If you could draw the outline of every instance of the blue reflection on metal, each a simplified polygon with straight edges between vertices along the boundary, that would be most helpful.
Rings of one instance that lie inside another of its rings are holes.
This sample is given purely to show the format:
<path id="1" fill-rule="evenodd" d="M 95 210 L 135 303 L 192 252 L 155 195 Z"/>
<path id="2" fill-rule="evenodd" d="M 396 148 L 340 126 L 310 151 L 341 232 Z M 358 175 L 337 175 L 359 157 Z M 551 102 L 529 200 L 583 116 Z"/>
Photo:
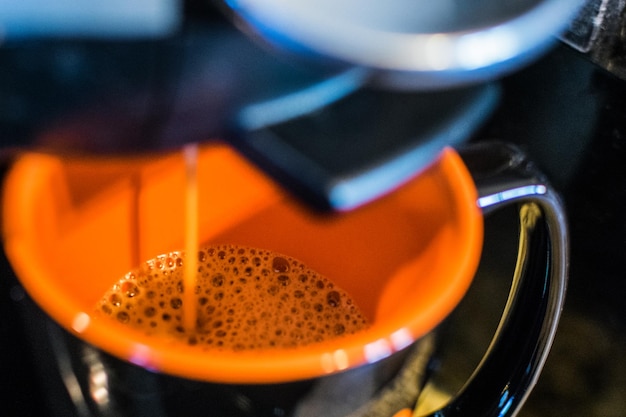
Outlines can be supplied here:
<path id="1" fill-rule="evenodd" d="M 515 397 L 511 395 L 507 385 L 502 394 L 498 405 L 500 411 L 498 415 L 500 417 L 506 416 L 511 407 L 512 407 L 513 403 Z"/>
<path id="2" fill-rule="evenodd" d="M 541 195 L 546 194 L 547 190 L 547 186 L 539 184 L 540 185 L 533 185 L 523 186 L 511 189 L 481 197 L 478 200 L 479 207 L 484 208 L 501 202 L 518 199 L 523 197 Z"/>
<path id="3" fill-rule="evenodd" d="M 177 0 L 111 0 L 103 1 L 81 0 L 59 0 L 51 1 L 29 0 L 0 0 L 0 43 L 7 39 L 21 39 L 33 37 L 48 37 L 71 36 L 101 38 L 117 38 L 162 36 L 171 33 L 179 27 L 182 20 L 182 8 Z"/>
<path id="4" fill-rule="evenodd" d="M 377 198 L 399 186 L 434 161 L 443 148 L 446 135 L 444 134 L 428 143 L 410 151 L 383 165 L 372 169 L 352 178 L 345 179 L 335 183 L 329 193 L 330 202 L 333 207 L 339 210 L 350 210 Z"/>
<path id="5" fill-rule="evenodd" d="M 514 397 L 510 397 L 507 402 L 503 404 L 499 404 L 501 405 L 501 410 L 499 414 L 500 417 L 506 416 L 508 413 L 508 412 L 512 406 L 513 405 Z"/>
<path id="6" fill-rule="evenodd" d="M 292 39 L 292 37 L 282 32 L 271 25 L 266 24 L 263 18 L 259 18 L 257 13 L 255 13 L 254 4 L 251 6 L 246 4 L 247 2 L 239 0 L 226 0 L 226 4 L 234 11 L 241 16 L 254 28 L 254 31 L 258 32 L 271 43 L 291 51 L 305 55 L 317 56 L 318 54 L 300 43 Z M 263 1 L 259 4 L 263 7 Z M 252 8 L 252 11 L 248 10 Z"/>
<path id="7" fill-rule="evenodd" d="M 366 76 L 366 70 L 355 68 L 326 80 L 314 84 L 310 87 L 273 99 L 248 105 L 242 109 L 238 117 L 239 124 L 247 129 L 259 129 L 269 125 L 279 123 L 312 112 L 340 99 L 351 93 L 362 84 Z"/>

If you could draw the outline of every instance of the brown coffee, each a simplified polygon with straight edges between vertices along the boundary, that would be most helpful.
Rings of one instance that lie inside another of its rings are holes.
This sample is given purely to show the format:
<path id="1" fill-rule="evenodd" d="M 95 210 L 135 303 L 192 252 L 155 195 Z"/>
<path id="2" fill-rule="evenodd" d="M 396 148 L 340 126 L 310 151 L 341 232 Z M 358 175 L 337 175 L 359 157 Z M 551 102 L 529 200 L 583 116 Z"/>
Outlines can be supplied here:
<path id="1" fill-rule="evenodd" d="M 174 252 L 147 262 L 140 268 L 129 273 L 108 291 L 96 306 L 96 311 L 152 335 L 159 335 L 200 347 L 242 350 L 280 347 L 291 348 L 332 339 L 360 331 L 368 326 L 368 321 L 349 295 L 330 281 L 294 258 L 265 250 L 232 245 L 219 245 L 201 249 L 198 253 L 198 274 L 194 290 L 197 315 L 195 330 L 183 327 L 183 265 L 185 257 L 184 253 Z"/>

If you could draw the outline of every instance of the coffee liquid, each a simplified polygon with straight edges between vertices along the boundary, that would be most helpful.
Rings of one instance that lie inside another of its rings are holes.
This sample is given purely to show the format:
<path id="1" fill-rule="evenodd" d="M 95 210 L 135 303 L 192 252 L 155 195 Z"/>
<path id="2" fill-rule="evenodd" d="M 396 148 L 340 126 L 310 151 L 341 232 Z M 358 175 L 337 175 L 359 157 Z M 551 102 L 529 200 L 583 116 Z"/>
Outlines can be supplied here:
<path id="1" fill-rule="evenodd" d="M 198 151 L 198 144 L 187 144 L 183 149 L 183 155 L 185 163 L 185 249 L 186 253 L 196 253 L 198 250 L 198 182 L 197 173 Z M 193 293 L 189 291 L 184 292 L 183 317 L 183 324 L 185 328 L 192 331 L 197 320 L 195 308 L 192 307 L 193 303 Z M 184 266 L 184 288 L 194 288 L 196 279 L 197 261 L 194 257 L 189 257 Z"/>
<path id="2" fill-rule="evenodd" d="M 97 312 L 149 334 L 201 347 L 240 350 L 275 348 L 291 348 L 332 339 L 360 331 L 368 327 L 368 321 L 349 295 L 329 280 L 294 258 L 266 250 L 233 245 L 218 245 L 199 249 L 197 256 L 197 274 L 192 298 L 185 298 L 184 287 L 185 253 L 175 252 L 154 259 L 128 274 L 107 291 L 96 307 Z M 185 326 L 183 317 L 184 303 L 192 299 L 196 322 L 192 328 Z"/>

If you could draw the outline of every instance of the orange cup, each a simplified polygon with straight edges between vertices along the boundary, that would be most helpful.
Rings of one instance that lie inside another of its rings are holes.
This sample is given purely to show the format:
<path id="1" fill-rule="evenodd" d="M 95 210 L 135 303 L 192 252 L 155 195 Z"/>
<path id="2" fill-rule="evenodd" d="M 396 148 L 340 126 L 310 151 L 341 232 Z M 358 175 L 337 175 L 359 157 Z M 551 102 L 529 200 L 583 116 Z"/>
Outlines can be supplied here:
<path id="1" fill-rule="evenodd" d="M 350 293 L 373 324 L 368 330 L 339 339 L 296 349 L 272 349 L 243 352 L 202 353 L 190 347 L 172 345 L 108 320 L 93 318 L 95 304 L 113 283 L 144 261 L 165 253 L 183 249 L 185 228 L 185 160 L 181 152 L 144 157 L 64 157 L 38 153 L 24 153 L 16 161 L 5 181 L 3 200 L 3 234 L 5 250 L 15 272 L 28 294 L 52 320 L 62 327 L 70 337 L 95 348 L 119 362 L 153 374 L 193 381 L 206 387 L 272 387 L 279 390 L 287 384 L 336 378 L 387 362 L 398 354 L 403 355 L 451 313 L 469 288 L 480 259 L 483 235 L 483 207 L 491 206 L 496 194 L 480 195 L 463 159 L 451 148 L 419 176 L 382 199 L 347 214 L 315 214 L 292 199 L 227 145 L 216 142 L 202 146 L 198 158 L 199 220 L 198 231 L 200 244 L 229 243 L 267 249 L 297 258 Z M 547 355 L 562 302 L 563 250 L 558 249 L 555 275 L 545 278 L 558 294 L 545 297 L 551 305 L 540 321 L 549 331 L 538 344 Z M 528 195 L 518 190 L 507 201 L 537 200 L 559 219 L 562 211 L 545 187 Z M 549 221 L 549 235 L 556 239 L 565 234 L 560 221 Z M 540 369 L 546 356 L 542 353 L 536 366 Z M 282 409 L 294 409 L 293 404 Z"/>

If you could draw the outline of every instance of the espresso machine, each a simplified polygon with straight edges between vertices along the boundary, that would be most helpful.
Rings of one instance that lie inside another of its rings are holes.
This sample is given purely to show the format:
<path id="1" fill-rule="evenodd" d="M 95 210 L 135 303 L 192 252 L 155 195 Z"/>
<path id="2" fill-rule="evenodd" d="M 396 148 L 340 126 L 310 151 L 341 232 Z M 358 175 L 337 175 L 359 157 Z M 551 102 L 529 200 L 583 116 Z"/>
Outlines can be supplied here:
<path id="1" fill-rule="evenodd" d="M 366 7 L 355 2 L 247 1 L 210 2 L 161 0 L 91 6 L 68 0 L 51 10 L 31 2 L 5 6 L 4 41 L 0 49 L 0 153 L 5 170 L 20 151 L 33 149 L 54 154 L 158 155 L 187 144 L 219 139 L 227 142 L 313 211 L 346 213 L 380 198 L 422 172 L 444 149 L 496 139 L 522 147 L 537 162 L 571 206 L 573 233 L 573 295 L 571 317 L 565 309 L 565 325 L 574 340 L 580 331 L 598 344 L 589 361 L 609 351 L 620 369 L 619 346 L 625 345 L 618 305 L 607 288 L 622 288 L 613 282 L 584 284 L 599 262 L 608 277 L 619 277 L 619 262 L 613 264 L 597 253 L 607 240 L 613 249 L 622 247 L 617 233 L 601 234 L 592 225 L 602 226 L 622 207 L 609 197 L 612 187 L 600 168 L 606 158 L 613 164 L 606 174 L 622 185 L 626 178 L 620 170 L 620 134 L 626 127 L 619 94 L 624 88 L 619 50 L 623 4 L 609 0 L 497 2 L 440 2 L 434 5 L 400 1 L 380 6 L 374 1 Z M 8 415 L 79 415 L 63 387 L 51 388 L 44 380 L 51 370 L 44 351 L 30 335 L 37 332 L 37 319 L 29 316 L 21 326 L 28 300 L 5 259 L 3 267 L 2 300 L 2 384 L 9 386 Z M 464 342 L 442 349 L 442 364 L 431 363 L 433 378 L 426 391 L 434 399 L 458 389 L 490 340 L 481 328 L 461 329 L 458 317 L 476 315 L 493 333 L 492 312 L 483 310 L 485 297 L 507 292 L 501 283 L 479 278 L 483 269 L 507 270 L 500 261 L 514 257 L 516 249 L 501 235 L 511 224 L 506 214 L 486 221 L 486 233 L 495 235 L 495 243 L 486 243 L 488 258 L 467 298 L 447 322 L 447 331 Z M 567 332 L 547 362 L 545 387 L 542 379 L 520 415 L 560 415 L 551 407 L 561 407 L 564 415 L 604 415 L 602 405 L 620 407 L 624 404 L 609 388 L 599 393 L 580 383 L 589 404 L 596 397 L 601 405 L 573 407 L 566 374 L 589 366 L 608 372 L 608 364 L 573 360 Z M 594 187 L 600 182 L 595 201 L 602 205 L 596 209 L 574 182 Z M 587 291 L 608 303 L 598 312 L 585 297 Z M 593 321 L 608 318 L 609 326 L 590 331 Z M 401 32 L 428 34 L 407 40 Z M 563 132 L 574 138 L 571 145 L 563 144 Z M 459 355 L 458 349 L 477 350 L 469 355 Z M 613 159 L 601 140 L 610 141 Z M 459 364 L 448 358 L 465 357 Z M 609 122 L 593 124 L 596 117 Z M 604 385 L 621 387 L 620 381 Z M 10 375 L 21 375 L 14 384 Z"/>

